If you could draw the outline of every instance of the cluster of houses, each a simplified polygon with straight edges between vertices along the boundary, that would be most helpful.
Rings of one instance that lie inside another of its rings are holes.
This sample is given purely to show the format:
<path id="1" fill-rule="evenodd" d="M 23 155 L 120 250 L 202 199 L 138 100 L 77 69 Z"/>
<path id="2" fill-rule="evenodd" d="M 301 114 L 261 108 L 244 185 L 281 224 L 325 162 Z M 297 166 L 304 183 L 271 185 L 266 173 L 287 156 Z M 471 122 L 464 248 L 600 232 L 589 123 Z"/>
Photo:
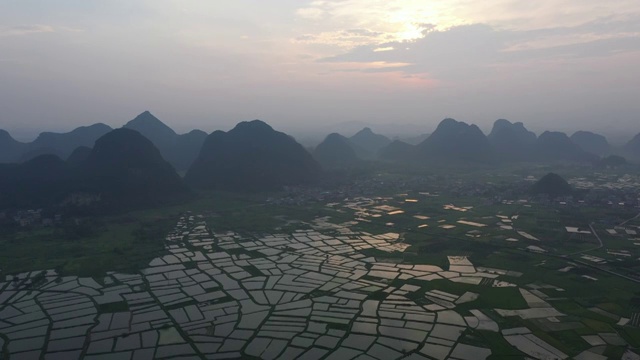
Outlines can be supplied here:
<path id="1" fill-rule="evenodd" d="M 62 214 L 57 214 L 49 215 L 44 213 L 43 209 L 31 209 L 27 210 L 21 210 L 14 213 L 0 212 L 0 223 L 19 225 L 21 227 L 31 227 L 44 226 L 42 227 L 54 226 L 62 221 Z"/>

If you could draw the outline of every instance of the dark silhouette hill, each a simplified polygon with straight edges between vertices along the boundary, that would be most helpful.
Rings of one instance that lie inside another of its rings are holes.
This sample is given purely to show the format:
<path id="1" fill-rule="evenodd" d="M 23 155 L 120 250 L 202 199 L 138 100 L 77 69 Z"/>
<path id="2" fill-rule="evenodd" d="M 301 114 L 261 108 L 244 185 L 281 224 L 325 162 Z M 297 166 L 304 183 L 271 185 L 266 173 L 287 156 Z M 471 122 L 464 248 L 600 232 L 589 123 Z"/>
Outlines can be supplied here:
<path id="1" fill-rule="evenodd" d="M 74 187 L 75 180 L 67 163 L 55 155 L 48 154 L 36 157 L 24 163 L 0 164 L 0 208 L 35 208 L 54 204 L 62 200 Z"/>
<path id="2" fill-rule="evenodd" d="M 78 166 L 84 163 L 89 157 L 92 151 L 92 149 L 88 147 L 84 146 L 79 146 L 81 147 L 76 148 L 67 159 L 67 163 L 73 166 Z"/>
<path id="3" fill-rule="evenodd" d="M 426 134 L 421 134 L 416 136 L 408 137 L 396 138 L 393 140 L 398 140 L 411 145 L 417 145 L 419 144 L 428 138 L 431 134 L 425 133 Z"/>
<path id="4" fill-rule="evenodd" d="M 577 163 L 593 162 L 598 160 L 598 156 L 587 152 L 581 149 L 579 146 L 572 142 L 566 134 L 561 132 L 553 132 L 547 131 L 539 136 L 534 146 L 533 157 L 534 160 L 542 162 L 579 162 Z"/>
<path id="5" fill-rule="evenodd" d="M 533 145 L 536 141 L 536 137 L 535 133 L 528 131 L 521 122 L 512 123 L 504 119 L 498 119 L 494 124 L 491 132 L 487 137 L 492 146 L 494 147 L 497 157 L 502 160 L 512 161 L 519 160 L 525 160 L 529 158 Z"/>
<path id="6" fill-rule="evenodd" d="M 383 135 L 377 134 L 372 131 L 369 127 L 365 127 L 365 128 L 349 138 L 350 142 L 358 147 L 360 147 L 373 156 L 373 155 L 377 154 L 379 150 L 391 143 L 390 139 Z"/>
<path id="7" fill-rule="evenodd" d="M 79 127 L 67 133 L 42 132 L 32 143 L 28 144 L 28 148 L 21 158 L 22 161 L 27 161 L 33 157 L 49 153 L 56 155 L 62 159 L 66 159 L 77 147 L 82 146 L 92 147 L 96 140 L 113 129 L 107 125 L 99 123 L 94 125 Z"/>
<path id="8" fill-rule="evenodd" d="M 553 197 L 564 196 L 573 194 L 573 190 L 566 180 L 559 175 L 554 173 L 549 173 L 540 179 L 532 186 L 530 190 L 533 194 L 538 195 L 547 195 Z"/>
<path id="9" fill-rule="evenodd" d="M 196 159 L 208 135 L 206 132 L 199 130 L 193 130 L 186 134 L 178 135 L 175 145 L 173 154 L 166 157 L 169 162 L 173 164 L 176 169 L 182 172 L 186 172 Z"/>
<path id="10" fill-rule="evenodd" d="M 135 130 L 147 138 L 157 147 L 164 158 L 168 161 L 179 171 L 186 171 L 191 165 L 197 156 L 207 135 L 204 131 L 194 130 L 187 134 L 179 135 L 173 130 L 149 112 L 145 111 L 123 126 L 125 128 Z"/>
<path id="11" fill-rule="evenodd" d="M 577 145 L 583 150 L 590 153 L 601 156 L 610 154 L 612 149 L 610 144 L 604 136 L 587 131 L 577 131 L 570 137 L 571 141 Z"/>
<path id="12" fill-rule="evenodd" d="M 169 146 L 172 146 L 177 136 L 177 133 L 153 115 L 148 111 L 144 111 L 132 120 L 125 124 L 123 128 L 135 130 L 144 136 L 152 142 L 153 142 L 158 149 Z"/>
<path id="13" fill-rule="evenodd" d="M 21 164 L 5 164 L 0 167 L 0 185 L 4 189 L 8 189 L 7 194 L 3 193 L 0 203 L 1 208 L 12 207 L 18 208 L 72 205 L 76 205 L 78 199 L 91 199 L 91 211 L 109 212 L 125 209 L 159 205 L 184 199 L 189 195 L 189 191 L 171 165 L 163 159 L 157 148 L 147 139 L 136 131 L 127 129 L 118 129 L 110 132 L 97 140 L 94 147 L 86 157 L 87 149 L 81 147 L 69 158 L 86 156 L 84 160 L 66 162 L 54 155 L 42 155 Z"/>
<path id="14" fill-rule="evenodd" d="M 321 143 L 314 149 L 313 154 L 314 159 L 323 167 L 328 169 L 333 168 L 342 168 L 351 166 L 358 163 L 360 160 L 348 138 L 336 133 L 332 133 L 326 137 L 322 143 Z"/>
<path id="15" fill-rule="evenodd" d="M 623 153 L 631 159 L 636 160 L 640 160 L 640 133 L 637 135 L 624 145 L 622 149 Z"/>
<path id="16" fill-rule="evenodd" d="M 385 161 L 408 162 L 412 162 L 416 160 L 417 156 L 417 147 L 415 146 L 399 140 L 395 140 L 387 146 L 379 150 L 378 154 L 378 158 Z"/>
<path id="17" fill-rule="evenodd" d="M 127 206 L 155 205 L 181 196 L 187 193 L 187 189 L 173 167 L 166 161 L 151 141 L 136 131 L 128 129 L 117 129 L 97 140 L 91 153 L 82 166 L 82 182 L 87 191 L 100 194 L 102 201 L 110 206 L 119 205 Z"/>
<path id="18" fill-rule="evenodd" d="M 476 125 L 471 125 L 448 118 L 443 120 L 438 126 L 431 136 L 417 146 L 419 154 L 424 158 L 437 161 L 456 162 L 460 161 L 467 162 L 490 162 L 494 160 L 494 152 L 487 138 Z"/>
<path id="19" fill-rule="evenodd" d="M 294 185 L 312 182 L 320 173 L 320 166 L 305 149 L 291 137 L 281 132 L 276 131 L 267 124 L 259 120 L 238 123 L 235 128 L 227 132 L 216 131 L 208 136 L 197 159 L 186 174 L 185 179 L 188 184 L 198 188 L 227 190 L 234 191 L 257 191 L 276 190 L 288 185 Z"/>
<path id="20" fill-rule="evenodd" d="M 0 163 L 11 163 L 18 162 L 27 148 L 27 144 L 18 141 L 13 138 L 8 132 L 4 130 L 0 130 Z"/>
<path id="21" fill-rule="evenodd" d="M 39 147 L 34 149 L 30 149 L 27 146 L 27 150 L 23 153 L 18 161 L 19 163 L 23 163 L 40 156 L 45 155 L 54 155 L 60 157 L 58 154 L 61 152 L 57 149 L 49 147 Z"/>

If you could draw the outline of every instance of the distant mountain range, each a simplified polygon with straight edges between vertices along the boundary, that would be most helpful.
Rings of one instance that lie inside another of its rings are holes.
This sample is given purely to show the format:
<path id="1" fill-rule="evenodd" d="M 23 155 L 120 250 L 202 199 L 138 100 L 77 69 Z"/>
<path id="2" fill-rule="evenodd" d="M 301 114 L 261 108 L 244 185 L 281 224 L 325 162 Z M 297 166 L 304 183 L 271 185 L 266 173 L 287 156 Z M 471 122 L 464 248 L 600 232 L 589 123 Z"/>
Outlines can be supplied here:
<path id="1" fill-rule="evenodd" d="M 186 134 L 179 135 L 173 130 L 158 119 L 147 110 L 123 126 L 125 128 L 135 130 L 149 139 L 159 150 L 163 157 L 179 171 L 187 171 L 198 155 L 207 135 L 204 131 L 198 130 L 194 130 Z"/>
<path id="2" fill-rule="evenodd" d="M 136 205 L 154 205 L 187 193 L 188 190 L 172 166 L 164 159 L 159 150 L 151 141 L 135 130 L 123 128 L 114 130 L 97 140 L 93 149 L 86 160 L 80 164 L 79 179 L 89 193 L 100 194 L 104 197 L 103 201 L 120 202 Z"/>
<path id="3" fill-rule="evenodd" d="M 313 152 L 313 157 L 326 169 L 346 168 L 357 164 L 362 160 L 362 155 L 359 157 L 355 148 L 356 145 L 351 142 L 351 140 L 337 133 L 332 133 L 325 138 L 323 142 L 316 147 Z"/>
<path id="4" fill-rule="evenodd" d="M 4 130 L 0 130 L 0 163 L 13 163 L 18 162 L 26 150 L 27 148 L 27 144 L 18 141 L 12 138 L 12 137 L 8 132 Z"/>
<path id="5" fill-rule="evenodd" d="M 626 144 L 623 146 L 622 151 L 622 155 L 624 155 L 628 157 L 633 160 L 640 161 L 640 134 L 638 134 Z"/>
<path id="6" fill-rule="evenodd" d="M 471 162 L 488 163 L 496 161 L 495 151 L 488 139 L 476 125 L 469 124 L 448 118 L 442 121 L 431 135 L 417 145 L 408 144 L 398 140 L 393 142 L 385 148 L 381 149 L 379 153 L 382 160 L 398 162 L 454 164 L 462 162 Z"/>
<path id="7" fill-rule="evenodd" d="M 586 162 L 595 161 L 597 156 L 618 155 L 633 161 L 640 161 L 640 133 L 621 148 L 612 147 L 604 136 L 586 131 L 577 131 L 570 137 L 560 132 L 545 132 L 538 137 L 519 122 L 513 123 L 504 119 L 497 120 L 489 134 L 485 136 L 477 126 L 452 119 L 444 119 L 433 133 L 418 135 L 405 141 L 398 139 L 393 141 L 384 135 L 374 133 L 369 127 L 365 127 L 349 138 L 343 137 L 343 143 L 336 141 L 335 136 L 327 137 L 313 152 L 323 165 L 332 167 L 352 164 L 350 152 L 344 146 L 345 141 L 355 152 L 358 160 L 378 160 L 410 162 L 486 162 L 521 161 L 546 162 Z M 16 142 L 7 131 L 0 130 L 0 163 L 15 163 L 24 162 L 44 154 L 52 154 L 66 160 L 75 149 L 82 146 L 91 148 L 96 140 L 113 129 L 104 124 L 95 124 L 90 126 L 80 127 L 68 133 L 43 132 L 31 143 Z M 184 134 L 178 134 L 149 112 L 145 111 L 122 127 L 135 130 L 153 142 L 163 156 L 178 171 L 185 174 L 198 156 L 207 137 L 205 132 L 197 130 Z M 341 154 L 344 159 L 330 159 L 331 153 Z"/>
<path id="8" fill-rule="evenodd" d="M 184 135 L 177 135 L 149 113 L 144 113 L 122 128 L 110 131 L 96 140 L 92 148 L 82 145 L 69 153 L 66 161 L 54 154 L 45 154 L 21 163 L 0 164 L 0 209 L 61 206 L 96 211 L 153 206 L 186 198 L 191 193 L 187 184 L 195 188 L 237 191 L 253 191 L 280 190 L 283 186 L 305 184 L 316 181 L 321 174 L 321 168 L 308 151 L 287 134 L 276 131 L 262 121 L 241 122 L 230 132 L 217 131 L 206 137 L 202 147 L 190 143 L 199 140 L 200 134 L 194 132 Z M 166 152 L 182 143 L 198 150 L 197 158 L 183 180 L 153 142 L 137 130 L 144 131 L 159 144 L 165 144 Z M 5 139 L 3 146 L 25 146 L 11 140 L 7 133 L 0 133 Z"/>
<path id="9" fill-rule="evenodd" d="M 242 122 L 228 132 L 216 131 L 207 137 L 197 158 L 185 176 L 185 181 L 190 185 L 196 188 L 238 191 L 253 191 L 276 190 L 288 185 L 308 184 L 317 179 L 321 172 L 321 168 L 306 149 L 287 134 L 276 131 L 265 123 L 259 120 L 247 122 Z"/>
<path id="10" fill-rule="evenodd" d="M 380 152 L 391 144 L 392 140 L 383 135 L 374 133 L 370 128 L 366 127 L 349 138 L 347 138 L 337 133 L 333 133 L 327 136 L 313 151 L 314 158 L 326 169 L 339 169 L 362 165 L 364 161 L 375 160 L 379 158 Z"/>
<path id="11" fill-rule="evenodd" d="M 389 145 L 392 141 L 384 135 L 376 134 L 368 127 L 366 127 L 348 139 L 356 147 L 360 148 L 367 152 L 369 156 L 373 157 L 383 148 Z"/>
<path id="12" fill-rule="evenodd" d="M 547 131 L 539 136 L 525 128 L 524 124 L 501 119 L 496 121 L 489 135 L 485 136 L 477 126 L 452 119 L 445 119 L 439 125 L 434 133 L 416 145 L 396 140 L 377 151 L 377 159 L 385 161 L 417 163 L 453 163 L 457 162 L 480 163 L 511 162 L 521 161 L 547 163 L 561 162 L 584 163 L 596 163 L 600 156 L 620 155 L 636 161 L 640 161 L 640 134 L 630 141 L 624 147 L 616 149 L 609 144 L 605 137 L 590 132 L 578 131 L 569 138 L 565 133 Z"/>
<path id="13" fill-rule="evenodd" d="M 67 133 L 42 132 L 32 143 L 24 143 L 16 141 L 8 132 L 0 129 L 0 163 L 15 163 L 24 162 L 43 154 L 51 154 L 66 160 L 76 148 L 82 146 L 92 148 L 97 139 L 114 129 L 107 125 L 99 123 L 89 126 L 77 128 Z M 146 110 L 134 119 L 125 124 L 124 128 L 135 130 L 151 140 L 165 158 L 179 171 L 186 171 L 196 158 L 207 134 L 199 130 L 194 130 L 187 134 L 179 135 Z"/>
<path id="14" fill-rule="evenodd" d="M 541 162 L 556 162 L 560 161 L 573 162 L 593 162 L 597 160 L 599 156 L 587 152 L 579 146 L 572 142 L 570 138 L 564 133 L 560 132 L 554 132 L 546 131 L 537 138 L 532 154 L 533 160 Z"/>
<path id="15" fill-rule="evenodd" d="M 486 136 L 477 126 L 452 119 L 444 119 L 432 134 L 416 145 L 388 138 L 365 128 L 348 138 L 336 133 L 329 134 L 315 149 L 308 151 L 292 137 L 276 130 L 260 120 L 242 122 L 228 132 L 216 131 L 209 135 L 197 130 L 180 136 L 150 113 L 144 112 L 121 128 L 114 130 L 103 124 L 82 127 L 67 133 L 43 133 L 30 144 L 14 140 L 8 132 L 0 130 L 0 179 L 0 208 L 13 207 L 18 208 L 52 205 L 85 206 L 96 203 L 98 207 L 111 208 L 148 206 L 187 197 L 191 188 L 233 191 L 268 191 L 281 189 L 285 186 L 312 183 L 322 176 L 322 169 L 336 169 L 353 167 L 377 160 L 390 162 L 427 165 L 520 162 L 551 163 L 560 162 L 589 164 L 600 167 L 628 166 L 622 155 L 634 160 L 640 160 L 640 133 L 621 148 L 614 148 L 600 135 L 582 131 L 577 132 L 570 137 L 560 132 L 545 132 L 538 137 L 521 123 L 512 123 L 503 119 L 496 121 L 490 134 Z M 187 172 L 182 180 L 176 170 Z"/>
<path id="16" fill-rule="evenodd" d="M 497 156 L 500 160 L 515 161 L 519 159 L 526 159 L 532 151 L 533 146 L 536 142 L 537 138 L 536 134 L 527 130 L 521 122 L 512 123 L 504 119 L 499 119 L 494 124 L 492 130 L 488 136 L 488 140 L 494 148 Z"/>
<path id="17" fill-rule="evenodd" d="M 441 122 L 431 136 L 416 146 L 420 157 L 434 160 L 457 161 L 486 162 L 491 162 L 495 157 L 494 150 L 486 137 L 476 125 L 461 122 L 448 118 Z"/>
<path id="18" fill-rule="evenodd" d="M 397 137 L 392 140 L 398 140 L 404 142 L 411 145 L 416 145 L 422 142 L 428 138 L 431 134 L 427 133 L 424 133 L 416 136 L 406 137 Z"/>
<path id="19" fill-rule="evenodd" d="M 583 150 L 596 155 L 601 156 L 609 155 L 613 151 L 612 147 L 604 136 L 587 131 L 577 131 L 570 137 L 571 141 L 577 145 Z"/>
<path id="20" fill-rule="evenodd" d="M 171 165 L 163 159 L 157 148 L 147 139 L 138 132 L 128 129 L 116 129 L 97 139 L 94 148 L 88 151 L 86 147 L 80 147 L 65 161 L 52 154 L 41 155 L 22 163 L 4 164 L 0 165 L 0 204 L 0 208 L 19 208 L 63 205 L 103 210 L 152 206 L 183 198 L 189 195 L 189 191 Z"/>
<path id="21" fill-rule="evenodd" d="M 86 159 L 88 159 L 92 152 L 92 148 L 90 148 L 86 146 L 80 146 L 75 149 L 67 159 L 67 161 L 70 165 L 75 166 L 82 164 Z"/>
<path id="22" fill-rule="evenodd" d="M 92 147 L 95 141 L 102 136 L 112 130 L 110 127 L 104 124 L 99 123 L 89 126 L 77 128 L 67 133 L 42 132 L 32 143 L 24 143 L 14 140 L 5 130 L 0 130 L 0 162 L 5 163 L 25 162 L 40 155 L 49 154 L 65 159 L 71 154 L 74 149 L 80 146 L 85 146 Z"/>

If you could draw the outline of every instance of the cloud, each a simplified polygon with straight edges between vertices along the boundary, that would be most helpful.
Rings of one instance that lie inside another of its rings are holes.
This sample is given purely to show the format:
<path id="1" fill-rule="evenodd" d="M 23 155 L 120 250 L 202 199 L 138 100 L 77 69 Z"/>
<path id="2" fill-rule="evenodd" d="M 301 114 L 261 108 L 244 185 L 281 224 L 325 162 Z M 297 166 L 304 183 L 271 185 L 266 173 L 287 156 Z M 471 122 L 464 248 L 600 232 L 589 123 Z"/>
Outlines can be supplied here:
<path id="1" fill-rule="evenodd" d="M 313 20 L 320 20 L 323 16 L 324 18 L 325 13 L 326 12 L 321 9 L 312 7 L 308 8 L 302 8 L 297 10 L 296 13 L 298 16 L 304 19 Z"/>
<path id="2" fill-rule="evenodd" d="M 640 51 L 640 19 L 618 18 L 606 18 L 572 27 L 562 27 L 533 30 L 518 30 L 500 29 L 484 24 L 462 25 L 443 30 L 432 29 L 425 31 L 423 38 L 411 41 L 395 41 L 379 44 L 358 46 L 342 54 L 321 59 L 320 62 L 359 63 L 408 63 L 401 70 L 408 74 L 428 74 L 438 79 L 459 80 L 488 76 L 497 68 L 507 69 L 511 66 L 533 66 L 537 63 L 552 61 L 570 61 L 587 58 L 609 56 L 622 53 L 630 53 Z M 370 71 L 366 67 L 362 71 Z M 392 71 L 398 71 L 397 67 Z"/>
<path id="3" fill-rule="evenodd" d="M 52 26 L 46 25 L 19 25 L 21 26 L 0 27 L 0 36 L 21 36 L 34 34 L 41 33 L 51 33 L 56 31 Z"/>
<path id="4" fill-rule="evenodd" d="M 369 29 L 360 28 L 358 29 L 350 29 L 335 31 L 322 32 L 315 34 L 304 34 L 297 37 L 293 40 L 294 43 L 311 44 L 333 45 L 343 47 L 352 48 L 356 46 L 385 42 L 391 40 L 391 39 L 386 33 L 373 31 Z"/>
<path id="5" fill-rule="evenodd" d="M 306 6 L 298 9 L 295 13 L 299 19 L 308 23 L 310 28 L 317 29 L 315 44 L 346 46 L 354 46 L 367 45 L 390 41 L 414 39 L 422 37 L 422 32 L 433 26 L 449 26 L 462 23 L 461 20 L 449 14 L 450 10 L 444 1 L 438 0 L 427 3 L 423 1 L 411 0 L 336 0 L 332 1 L 313 1 Z M 354 29 L 365 30 L 361 33 L 351 33 L 354 38 L 345 42 L 344 37 Z M 456 3 L 464 0 L 452 0 Z"/>
<path id="6" fill-rule="evenodd" d="M 379 46 L 385 42 L 418 40 L 431 31 L 444 31 L 450 28 L 464 25 L 485 24 L 496 29 L 518 31 L 534 31 L 547 29 L 576 28 L 584 24 L 590 24 L 592 32 L 611 31 L 612 26 L 631 26 L 633 20 L 638 27 L 640 16 L 640 3 L 636 0 L 610 0 L 605 4 L 597 0 L 565 0 L 561 5 L 555 0 L 541 0 L 524 3 L 520 0 L 486 0 L 481 3 L 464 0 L 432 0 L 428 1 L 416 0 L 327 0 L 323 1 L 312 1 L 297 9 L 295 16 L 308 27 L 303 33 L 313 38 L 308 44 L 336 45 L 340 47 L 372 45 Z M 365 29 L 381 35 L 362 37 L 345 41 L 342 31 L 353 28 Z M 625 24 L 624 17 L 631 21 Z M 615 23 L 608 20 L 615 17 Z"/>

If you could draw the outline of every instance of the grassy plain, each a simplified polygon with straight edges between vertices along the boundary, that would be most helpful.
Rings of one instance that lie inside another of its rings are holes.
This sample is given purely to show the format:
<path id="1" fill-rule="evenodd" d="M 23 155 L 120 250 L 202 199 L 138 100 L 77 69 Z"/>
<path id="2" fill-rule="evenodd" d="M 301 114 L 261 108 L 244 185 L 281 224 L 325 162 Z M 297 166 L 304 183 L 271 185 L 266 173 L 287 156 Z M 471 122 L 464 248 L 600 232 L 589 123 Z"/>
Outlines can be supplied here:
<path id="1" fill-rule="evenodd" d="M 16 228 L 0 233 L 0 270 L 6 274 L 46 269 L 55 269 L 64 274 L 87 276 L 98 276 L 110 271 L 132 272 L 141 268 L 164 250 L 164 239 L 183 213 L 203 214 L 208 225 L 215 232 L 231 231 L 261 233 L 284 231 L 305 227 L 299 220 L 310 220 L 318 216 L 330 215 L 334 218 L 343 217 L 344 221 L 350 220 L 347 216 L 320 205 L 302 207 L 266 204 L 270 194 L 235 194 L 218 192 L 200 193 L 198 198 L 183 204 L 161 208 L 133 211 L 113 216 L 66 219 L 64 224 L 53 227 Z"/>

